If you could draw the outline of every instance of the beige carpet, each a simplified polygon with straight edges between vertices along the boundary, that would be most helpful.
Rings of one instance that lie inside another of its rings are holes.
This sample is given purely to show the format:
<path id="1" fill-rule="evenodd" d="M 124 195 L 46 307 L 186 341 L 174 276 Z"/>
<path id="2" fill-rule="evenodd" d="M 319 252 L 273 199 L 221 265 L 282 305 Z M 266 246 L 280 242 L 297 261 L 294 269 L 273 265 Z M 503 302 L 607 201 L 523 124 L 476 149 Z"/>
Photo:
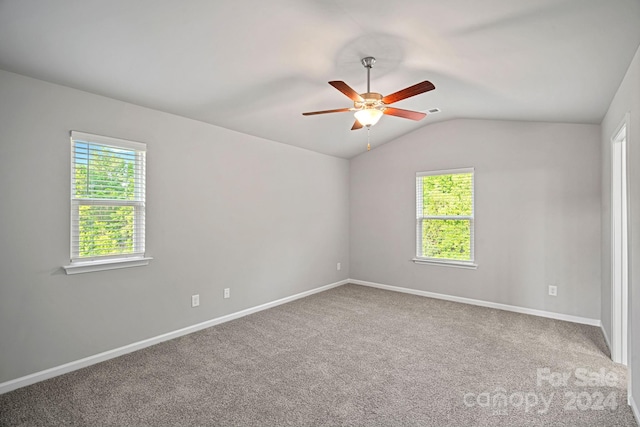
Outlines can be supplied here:
<path id="1" fill-rule="evenodd" d="M 346 284 L 334 289 L 161 344 L 0 396 L 0 426 L 110 426 L 322 426 L 326 425 L 379 426 L 636 426 L 626 402 L 626 369 L 611 362 L 599 328 Z"/>

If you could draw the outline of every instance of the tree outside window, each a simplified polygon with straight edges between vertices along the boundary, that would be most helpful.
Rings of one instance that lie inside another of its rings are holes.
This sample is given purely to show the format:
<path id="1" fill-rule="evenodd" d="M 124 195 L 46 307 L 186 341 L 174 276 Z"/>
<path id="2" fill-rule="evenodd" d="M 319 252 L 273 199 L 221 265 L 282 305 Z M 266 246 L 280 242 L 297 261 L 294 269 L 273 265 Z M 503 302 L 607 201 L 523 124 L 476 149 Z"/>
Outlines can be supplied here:
<path id="1" fill-rule="evenodd" d="M 469 262 L 472 263 L 474 259 L 473 246 L 474 206 L 473 202 L 474 178 L 473 169 L 461 169 L 457 170 L 418 173 L 416 177 L 417 259 Z"/>

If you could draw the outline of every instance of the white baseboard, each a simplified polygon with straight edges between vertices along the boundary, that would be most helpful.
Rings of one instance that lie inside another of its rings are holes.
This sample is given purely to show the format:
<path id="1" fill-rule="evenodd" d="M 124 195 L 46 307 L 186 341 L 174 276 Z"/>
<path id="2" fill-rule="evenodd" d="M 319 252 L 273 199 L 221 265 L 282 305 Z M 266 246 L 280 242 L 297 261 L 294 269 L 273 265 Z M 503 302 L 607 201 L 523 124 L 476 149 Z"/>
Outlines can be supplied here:
<path id="1" fill-rule="evenodd" d="M 601 327 L 601 321 L 597 319 L 588 318 L 522 307 L 486 301 L 448 295 L 400 287 L 353 279 L 349 279 L 349 283 L 405 293 L 438 299 L 497 309 L 548 318 Z"/>
<path id="2" fill-rule="evenodd" d="M 333 283 L 277 300 L 233 313 L 147 339 L 81 359 L 15 379 L 0 384 L 0 394 L 4 393 L 92 365 L 139 350 L 162 342 L 182 336 L 213 326 L 239 318 L 324 291 L 349 283 L 348 279 Z"/>

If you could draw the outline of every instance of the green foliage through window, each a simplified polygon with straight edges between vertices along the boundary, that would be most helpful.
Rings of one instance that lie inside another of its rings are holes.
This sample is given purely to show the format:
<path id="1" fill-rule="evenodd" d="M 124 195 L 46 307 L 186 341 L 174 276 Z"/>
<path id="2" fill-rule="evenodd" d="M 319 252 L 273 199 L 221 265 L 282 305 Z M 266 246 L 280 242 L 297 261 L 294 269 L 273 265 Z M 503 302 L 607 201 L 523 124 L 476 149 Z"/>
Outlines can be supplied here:
<path id="1" fill-rule="evenodd" d="M 100 256 L 118 254 L 130 254 L 134 252 L 133 237 L 134 209 L 130 206 L 86 206 L 79 206 L 79 257 Z"/>
<path id="2" fill-rule="evenodd" d="M 472 239 L 473 227 L 473 172 L 464 172 L 457 173 L 431 174 L 417 177 L 417 226 L 418 240 L 417 257 L 422 258 L 429 258 L 460 261 L 473 261 L 473 243 Z"/>
<path id="3" fill-rule="evenodd" d="M 115 147 L 79 140 L 73 140 L 72 223 L 72 259 L 76 259 L 133 254 L 144 250 L 144 153 L 137 150 Z"/>

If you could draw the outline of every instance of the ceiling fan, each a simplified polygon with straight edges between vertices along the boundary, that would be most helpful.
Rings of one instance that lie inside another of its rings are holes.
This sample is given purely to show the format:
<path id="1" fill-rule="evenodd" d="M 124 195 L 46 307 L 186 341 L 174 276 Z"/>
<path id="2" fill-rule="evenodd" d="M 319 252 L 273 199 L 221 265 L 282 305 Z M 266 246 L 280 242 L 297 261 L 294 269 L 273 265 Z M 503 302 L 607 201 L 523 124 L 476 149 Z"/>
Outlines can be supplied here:
<path id="1" fill-rule="evenodd" d="M 435 87 L 430 81 L 424 81 L 386 96 L 370 91 L 370 71 L 375 61 L 375 57 L 365 57 L 360 61 L 367 70 L 367 92 L 359 94 L 343 81 L 331 81 L 328 83 L 351 99 L 354 103 L 353 107 L 302 113 L 306 116 L 330 113 L 354 111 L 356 120 L 351 129 L 352 130 L 360 129 L 364 126 L 369 127 L 376 124 L 383 114 L 390 115 L 417 121 L 425 117 L 426 113 L 395 108 L 388 105 L 410 97 L 433 90 Z"/>

